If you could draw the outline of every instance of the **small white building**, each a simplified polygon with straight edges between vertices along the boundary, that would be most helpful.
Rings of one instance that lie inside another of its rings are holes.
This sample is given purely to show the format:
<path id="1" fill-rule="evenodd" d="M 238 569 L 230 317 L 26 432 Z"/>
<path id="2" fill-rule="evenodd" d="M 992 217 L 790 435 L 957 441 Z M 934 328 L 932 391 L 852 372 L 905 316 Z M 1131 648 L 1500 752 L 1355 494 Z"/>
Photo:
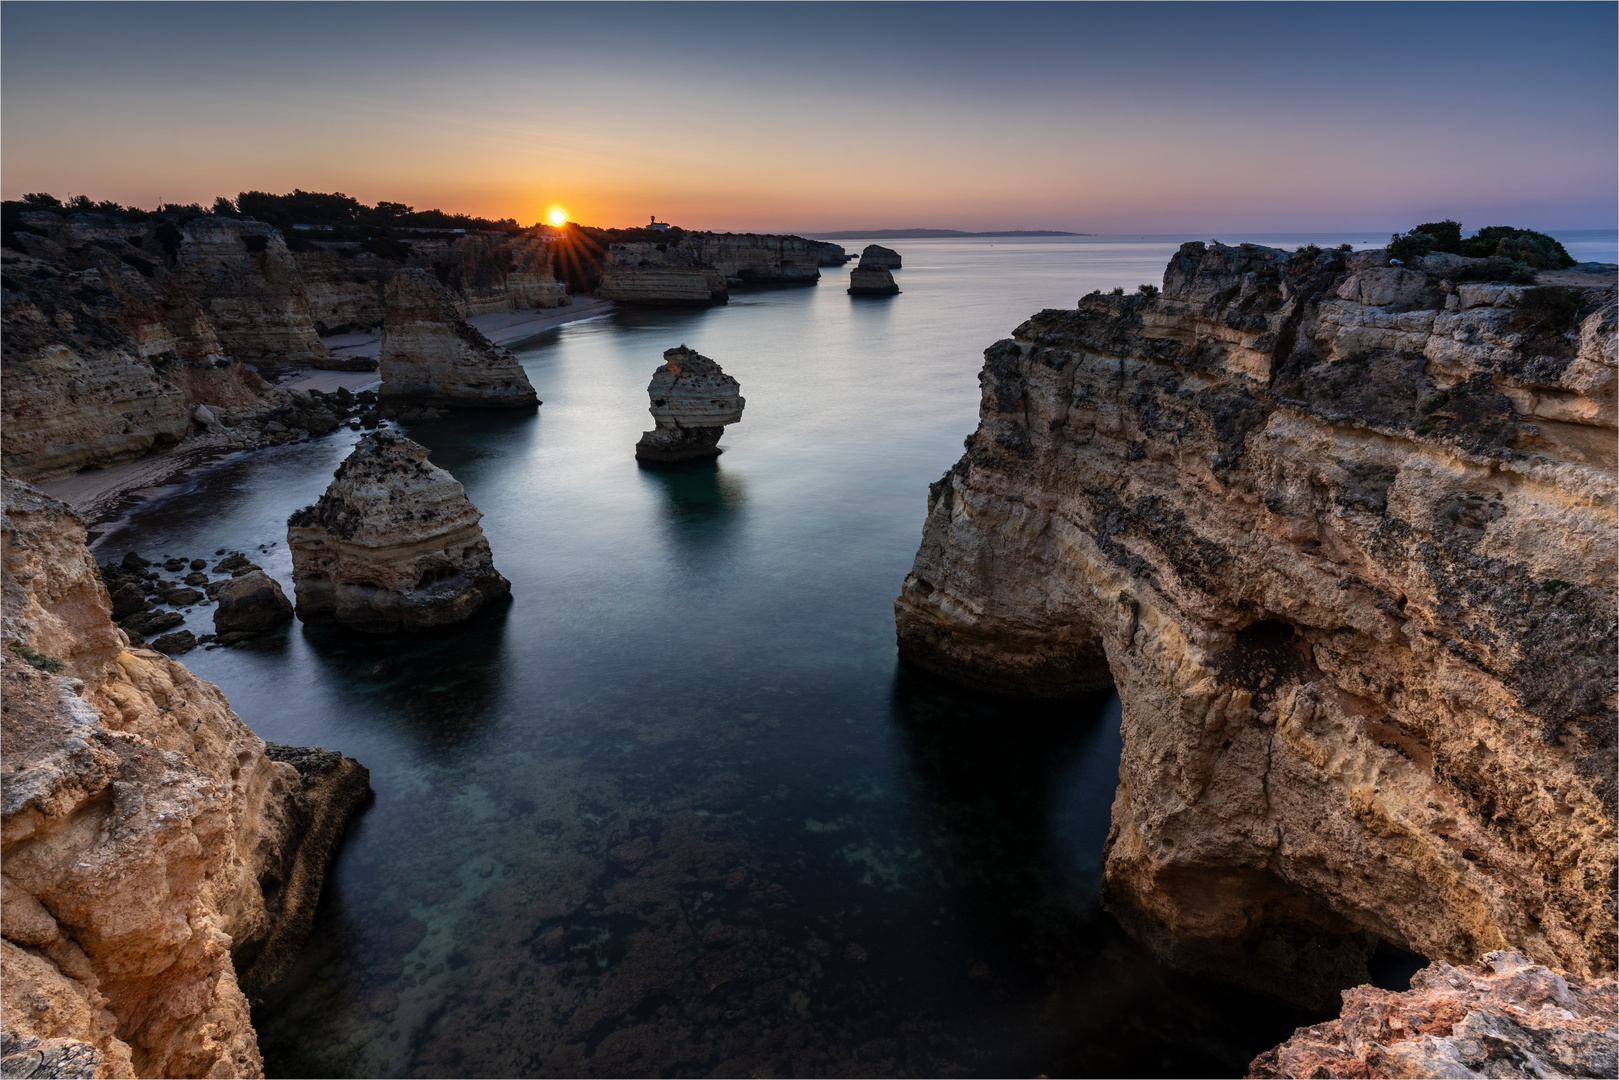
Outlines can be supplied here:
<path id="1" fill-rule="evenodd" d="M 656 216 L 651 214 L 649 224 L 646 229 L 659 232 L 667 231 L 670 227 L 669 223 L 657 221 Z"/>

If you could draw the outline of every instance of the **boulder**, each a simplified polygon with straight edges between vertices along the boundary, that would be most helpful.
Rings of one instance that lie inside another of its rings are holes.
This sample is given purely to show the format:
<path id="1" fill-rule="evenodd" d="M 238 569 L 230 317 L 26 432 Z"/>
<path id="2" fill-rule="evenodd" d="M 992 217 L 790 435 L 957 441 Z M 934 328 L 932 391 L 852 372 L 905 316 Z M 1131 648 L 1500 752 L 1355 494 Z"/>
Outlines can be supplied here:
<path id="1" fill-rule="evenodd" d="M 216 632 L 222 634 L 234 631 L 261 632 L 273 629 L 291 618 L 294 610 L 277 581 L 260 570 L 253 570 L 234 578 L 218 593 L 214 621 Z"/>
<path id="2" fill-rule="evenodd" d="M 716 362 L 682 345 L 664 352 L 664 364 L 657 368 L 648 389 L 655 429 L 644 433 L 635 450 L 638 460 L 656 462 L 676 462 L 715 457 L 720 453 L 717 443 L 726 424 L 739 422 L 745 403 L 736 380 L 724 373 Z"/>
<path id="3" fill-rule="evenodd" d="M 317 503 L 293 514 L 287 522 L 298 617 L 309 624 L 339 624 L 374 633 L 421 630 L 462 621 L 511 590 L 508 581 L 494 569 L 490 548 L 479 524 L 481 516 L 453 475 L 429 463 L 427 448 L 385 429 L 363 437 L 334 474 L 334 480 Z"/>

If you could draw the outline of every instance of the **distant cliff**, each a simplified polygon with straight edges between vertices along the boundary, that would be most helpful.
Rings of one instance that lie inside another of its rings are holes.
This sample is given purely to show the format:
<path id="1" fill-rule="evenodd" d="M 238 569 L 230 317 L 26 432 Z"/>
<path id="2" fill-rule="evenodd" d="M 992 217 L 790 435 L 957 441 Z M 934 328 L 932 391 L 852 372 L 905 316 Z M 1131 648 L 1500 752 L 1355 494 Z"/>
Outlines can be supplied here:
<path id="1" fill-rule="evenodd" d="M 566 288 L 555 278 L 548 244 L 526 234 L 468 234 L 448 239 L 431 237 L 378 254 L 357 243 L 317 243 L 300 238 L 292 252 L 280 232 L 261 223 L 206 215 L 177 223 L 157 219 L 136 223 L 101 214 L 25 213 L 4 254 L 2 349 L 5 391 L 0 407 L 0 446 L 8 473 L 26 479 L 48 479 L 137 457 L 207 427 L 196 407 L 249 408 L 259 401 L 266 384 L 244 362 L 267 371 L 301 367 L 374 369 L 371 359 L 335 357 L 320 343 L 321 334 L 381 328 L 388 284 L 402 268 L 430 272 L 437 278 L 460 316 L 567 304 Z"/>
<path id="2" fill-rule="evenodd" d="M 980 423 L 960 461 L 930 489 L 921 547 L 895 607 L 901 656 L 971 686 L 1052 698 L 1113 685 L 1122 698 L 1124 747 L 1105 860 L 1105 901 L 1125 925 L 1171 963 L 1315 1006 L 1336 1006 L 1338 989 L 1366 980 L 1365 956 L 1377 940 L 1455 964 L 1507 947 L 1584 977 L 1615 971 L 1615 283 L 1611 275 L 1545 272 L 1538 287 L 1490 280 L 1492 263 L 1439 254 L 1392 266 L 1386 252 L 1300 251 L 1187 243 L 1168 265 L 1161 294 L 1086 297 L 1073 309 L 1042 311 L 985 352 Z"/>
<path id="3" fill-rule="evenodd" d="M 595 293 L 597 297 L 632 304 L 672 306 L 702 306 L 728 303 L 728 280 L 721 271 L 697 257 L 694 248 L 680 244 L 637 242 L 610 245 Z"/>

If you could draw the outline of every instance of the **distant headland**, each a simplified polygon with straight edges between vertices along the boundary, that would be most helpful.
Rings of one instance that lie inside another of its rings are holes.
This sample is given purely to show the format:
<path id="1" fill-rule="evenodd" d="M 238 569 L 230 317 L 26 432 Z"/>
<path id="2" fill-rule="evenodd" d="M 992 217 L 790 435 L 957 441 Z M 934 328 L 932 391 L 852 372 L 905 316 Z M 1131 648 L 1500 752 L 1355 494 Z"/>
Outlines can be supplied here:
<path id="1" fill-rule="evenodd" d="M 948 229 L 932 229 L 913 228 L 907 229 L 853 230 L 829 232 L 807 232 L 800 235 L 819 240 L 832 240 L 866 238 L 879 239 L 918 239 L 923 238 L 996 237 L 1088 236 L 1097 234 L 1044 230 L 1020 230 L 973 232 Z"/>

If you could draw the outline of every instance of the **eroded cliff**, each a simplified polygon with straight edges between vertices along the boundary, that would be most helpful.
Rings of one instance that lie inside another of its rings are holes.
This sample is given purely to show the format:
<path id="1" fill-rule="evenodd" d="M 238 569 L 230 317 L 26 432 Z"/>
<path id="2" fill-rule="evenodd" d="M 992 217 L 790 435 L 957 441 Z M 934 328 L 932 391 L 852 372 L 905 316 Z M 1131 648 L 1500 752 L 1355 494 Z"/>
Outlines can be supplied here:
<path id="1" fill-rule="evenodd" d="M 95 1066 L 97 1076 L 260 1076 L 262 1067 L 239 972 L 261 987 L 274 979 L 303 940 L 336 838 L 369 789 L 365 768 L 339 756 L 309 782 L 296 763 L 274 761 L 217 689 L 161 654 L 130 646 L 111 620 L 112 603 L 84 544 L 84 526 L 66 506 L 8 477 L 0 533 L 5 611 L 0 666 L 3 748 L 0 752 L 0 827 L 4 896 L 0 900 L 0 1014 L 8 1053 L 42 1052 Z"/>
<path id="2" fill-rule="evenodd" d="M 986 352 L 980 425 L 962 458 L 930 491 L 922 545 L 895 607 L 901 656 L 959 681 L 1001 692 L 1052 698 L 1113 683 L 1122 698 L 1124 747 L 1105 865 L 1105 899 L 1124 924 L 1172 963 L 1323 1008 L 1366 975 L 1364 956 L 1376 939 L 1456 964 L 1508 946 L 1584 977 L 1614 971 L 1615 309 L 1612 277 L 1546 273 L 1538 288 L 1467 279 L 1483 264 L 1446 255 L 1392 267 L 1382 251 L 1355 254 L 1186 244 L 1169 264 L 1162 295 L 1086 297 L 1076 309 L 1042 311 Z"/>
<path id="3" fill-rule="evenodd" d="M 379 394 L 388 399 L 468 407 L 533 408 L 540 404 L 525 371 L 512 353 L 495 345 L 464 320 L 431 272 L 420 268 L 402 268 L 394 274 L 387 291 L 388 304 L 381 344 L 380 371 L 382 382 Z"/>
<path id="4" fill-rule="evenodd" d="M 611 244 L 601 270 L 601 279 L 594 292 L 597 297 L 625 303 L 665 306 L 703 306 L 728 303 L 728 281 L 722 272 L 700 259 L 692 249 L 680 243 L 633 242 Z"/>

